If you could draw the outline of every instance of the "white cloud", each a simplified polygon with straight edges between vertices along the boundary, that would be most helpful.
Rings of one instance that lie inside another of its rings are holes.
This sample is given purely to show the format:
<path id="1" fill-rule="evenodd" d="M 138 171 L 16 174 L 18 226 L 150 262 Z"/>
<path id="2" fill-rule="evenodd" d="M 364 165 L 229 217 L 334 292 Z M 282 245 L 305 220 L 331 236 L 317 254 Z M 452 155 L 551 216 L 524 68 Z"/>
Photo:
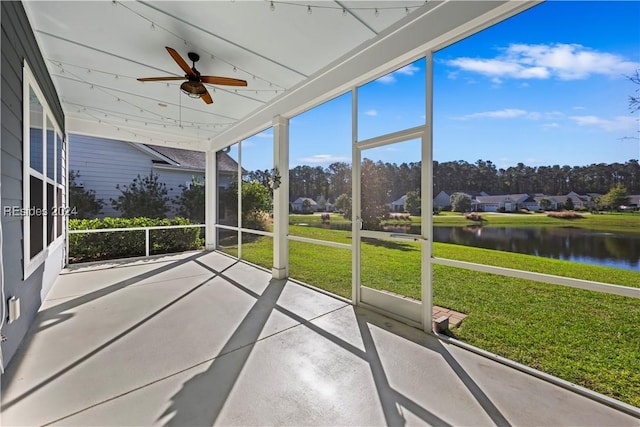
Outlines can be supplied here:
<path id="1" fill-rule="evenodd" d="M 636 117 L 628 116 L 618 116 L 612 119 L 606 119 L 595 116 L 571 116 L 570 119 L 580 126 L 599 128 L 607 132 L 630 132 L 637 131 L 637 127 L 638 125 Z"/>
<path id="2" fill-rule="evenodd" d="M 495 118 L 502 119 L 522 117 L 528 115 L 527 111 L 518 109 L 503 109 L 505 110 L 500 110 L 481 112 L 469 114 L 461 117 L 458 119 L 464 120 L 480 118 Z"/>
<path id="3" fill-rule="evenodd" d="M 377 79 L 376 81 L 383 84 L 391 84 L 397 81 L 396 75 L 400 75 L 411 76 L 415 75 L 420 69 L 420 68 L 412 64 L 410 64 Z"/>
<path id="4" fill-rule="evenodd" d="M 577 44 L 568 44 L 558 43 L 543 45 L 510 44 L 501 54 L 493 58 L 479 58 L 463 57 L 448 61 L 447 64 L 458 69 L 484 75 L 492 79 L 496 83 L 505 78 L 520 79 L 545 79 L 556 78 L 562 80 L 569 80 L 584 79 L 596 74 L 615 77 L 620 77 L 631 73 L 640 67 L 640 63 L 631 61 L 617 54 L 602 52 Z"/>
<path id="5" fill-rule="evenodd" d="M 564 116 L 563 114 L 555 111 L 547 112 L 528 111 L 520 109 L 501 109 L 503 110 L 498 110 L 479 112 L 461 116 L 456 119 L 460 120 L 481 119 L 485 118 L 494 119 L 507 119 L 522 118 L 530 120 L 553 119 Z"/>
<path id="6" fill-rule="evenodd" d="M 377 110 L 373 109 L 372 109 L 364 112 L 365 115 L 374 117 L 375 116 L 379 115 L 378 114 Z"/>
<path id="7" fill-rule="evenodd" d="M 395 71 L 394 73 L 412 76 L 421 69 L 413 64 L 409 64 Z"/>
<path id="8" fill-rule="evenodd" d="M 299 158 L 298 161 L 302 163 L 321 164 L 330 164 L 336 162 L 351 162 L 351 157 L 333 155 L 331 154 L 317 154 L 307 157 Z"/>
<path id="9" fill-rule="evenodd" d="M 392 74 L 388 74 L 377 79 L 375 80 L 378 82 L 384 84 L 391 84 L 397 81 L 395 77 L 393 76 L 393 72 Z"/>

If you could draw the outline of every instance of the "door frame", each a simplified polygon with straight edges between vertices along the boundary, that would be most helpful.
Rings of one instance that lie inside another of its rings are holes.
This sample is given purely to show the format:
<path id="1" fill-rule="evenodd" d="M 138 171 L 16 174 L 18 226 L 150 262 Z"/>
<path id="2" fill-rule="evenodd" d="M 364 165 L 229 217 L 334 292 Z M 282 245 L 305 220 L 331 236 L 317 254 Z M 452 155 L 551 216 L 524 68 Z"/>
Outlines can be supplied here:
<path id="1" fill-rule="evenodd" d="M 353 188 L 352 213 L 353 301 L 355 305 L 368 308 L 427 331 L 431 331 L 431 273 L 432 203 L 432 167 L 421 167 L 421 192 L 422 198 L 421 235 L 362 230 L 361 211 L 361 170 L 362 154 L 364 150 L 385 146 L 417 139 L 421 141 L 420 161 L 422 165 L 432 165 L 430 126 L 423 125 L 355 143 L 353 148 L 352 177 Z M 361 254 L 362 237 L 387 238 L 397 240 L 413 240 L 421 243 L 421 300 L 417 302 L 382 292 L 362 285 L 361 274 L 362 261 Z"/>

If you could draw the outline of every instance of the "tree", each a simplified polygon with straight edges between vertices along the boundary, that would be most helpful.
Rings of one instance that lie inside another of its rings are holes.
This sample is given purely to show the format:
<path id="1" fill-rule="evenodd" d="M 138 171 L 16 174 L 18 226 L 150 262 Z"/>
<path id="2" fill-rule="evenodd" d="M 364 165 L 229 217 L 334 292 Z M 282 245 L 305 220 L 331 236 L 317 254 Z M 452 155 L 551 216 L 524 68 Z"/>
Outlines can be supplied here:
<path id="1" fill-rule="evenodd" d="M 548 210 L 551 206 L 551 202 L 550 200 L 546 198 L 542 198 L 539 203 L 539 208 L 542 210 Z"/>
<path id="2" fill-rule="evenodd" d="M 567 210 L 574 210 L 575 207 L 573 201 L 570 197 L 567 197 L 567 198 L 564 204 L 564 209 Z"/>
<path id="3" fill-rule="evenodd" d="M 610 189 L 608 193 L 603 196 L 603 204 L 609 207 L 611 210 L 616 209 L 623 205 L 628 204 L 630 199 L 627 191 L 626 187 L 619 183 L 617 185 Z"/>
<path id="4" fill-rule="evenodd" d="M 269 212 L 272 208 L 272 202 L 269 188 L 256 181 L 243 181 L 241 193 L 242 215 L 241 219 L 242 223 L 242 227 L 261 230 L 266 230 L 267 226 L 267 217 Z M 233 180 L 231 184 L 228 188 L 224 189 L 221 195 L 221 201 L 227 206 L 228 214 L 231 218 L 237 218 L 238 193 L 237 186 L 237 180 Z M 235 221 L 232 221 L 232 225 L 235 225 Z"/>
<path id="5" fill-rule="evenodd" d="M 370 230 L 376 230 L 380 229 L 380 222 L 388 215 L 389 209 L 387 202 L 389 195 L 388 187 L 389 183 L 385 180 L 384 165 L 380 162 L 375 163 L 369 159 L 364 159 L 361 168 L 362 177 L 361 182 L 361 218 L 364 228 Z"/>
<path id="6" fill-rule="evenodd" d="M 635 90 L 636 95 L 629 95 L 629 108 L 632 114 L 633 113 L 640 111 L 640 96 L 637 95 L 640 93 L 640 89 L 638 86 Z M 630 81 L 636 85 L 640 86 L 640 70 L 636 68 L 635 75 L 628 77 Z"/>
<path id="7" fill-rule="evenodd" d="M 450 200 L 452 208 L 452 211 L 457 212 L 465 212 L 471 210 L 471 200 L 469 196 L 463 193 L 458 192 L 451 194 Z"/>
<path id="8" fill-rule="evenodd" d="M 404 209 L 412 215 L 420 215 L 421 211 L 421 199 L 419 191 L 409 191 L 406 195 L 405 206 L 404 204 Z"/>
<path id="9" fill-rule="evenodd" d="M 337 197 L 334 204 L 334 208 L 338 211 L 342 213 L 345 218 L 351 218 L 351 209 L 352 203 L 351 199 L 348 194 L 344 193 Z"/>
<path id="10" fill-rule="evenodd" d="M 122 194 L 116 199 L 111 199 L 111 204 L 114 209 L 120 211 L 123 217 L 130 218 L 136 217 L 165 218 L 168 210 L 167 202 L 169 202 L 168 191 L 165 184 L 159 181 L 158 175 L 151 172 L 148 176 L 142 177 L 138 175 L 129 186 L 124 185 L 121 189 L 119 184 L 115 186 Z"/>
<path id="11" fill-rule="evenodd" d="M 311 203 L 309 199 L 308 198 L 304 198 L 302 202 L 302 212 L 304 213 L 308 212 L 311 208 Z"/>
<path id="12" fill-rule="evenodd" d="M 263 230 L 267 230 L 268 214 L 272 207 L 272 202 L 269 187 L 262 184 L 256 181 L 242 182 L 242 201 L 242 227 Z"/>
<path id="13" fill-rule="evenodd" d="M 182 192 L 179 196 L 174 199 L 174 204 L 178 206 L 177 212 L 178 216 L 189 218 L 193 223 L 202 224 L 205 222 L 205 187 L 204 182 L 199 181 L 193 176 L 190 185 L 180 185 Z"/>
<path id="14" fill-rule="evenodd" d="M 79 184 L 75 180 L 80 177 L 80 173 L 76 171 L 71 170 L 69 176 L 69 199 L 70 207 L 75 213 L 75 218 L 82 219 L 91 219 L 96 217 L 100 212 L 105 203 L 101 200 L 96 198 L 94 190 L 87 190 L 79 186 Z"/>

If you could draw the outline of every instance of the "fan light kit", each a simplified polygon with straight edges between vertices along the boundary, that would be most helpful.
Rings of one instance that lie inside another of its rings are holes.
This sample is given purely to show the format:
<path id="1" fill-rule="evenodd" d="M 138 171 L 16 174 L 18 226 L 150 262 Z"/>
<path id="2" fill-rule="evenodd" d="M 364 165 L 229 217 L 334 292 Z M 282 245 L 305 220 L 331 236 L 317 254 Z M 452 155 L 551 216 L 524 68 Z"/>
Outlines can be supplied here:
<path id="1" fill-rule="evenodd" d="M 181 84 L 180 89 L 191 98 L 202 98 L 205 103 L 209 104 L 213 103 L 213 100 L 203 83 L 218 85 L 237 86 L 247 86 L 247 82 L 244 80 L 226 77 L 212 76 L 202 76 L 199 71 L 195 68 L 195 64 L 200 58 L 199 54 L 192 52 L 187 53 L 193 64 L 191 68 L 177 51 L 167 46 L 166 49 L 175 61 L 186 74 L 184 77 L 160 77 L 138 78 L 137 80 L 144 82 L 151 81 L 156 81 L 187 80 Z"/>

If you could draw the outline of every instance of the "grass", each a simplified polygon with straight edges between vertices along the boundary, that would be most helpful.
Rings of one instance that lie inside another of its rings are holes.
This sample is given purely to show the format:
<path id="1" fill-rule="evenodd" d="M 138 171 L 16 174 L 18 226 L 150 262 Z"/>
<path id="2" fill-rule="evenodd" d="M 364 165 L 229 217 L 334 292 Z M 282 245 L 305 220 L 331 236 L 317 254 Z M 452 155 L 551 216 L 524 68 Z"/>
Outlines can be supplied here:
<path id="1" fill-rule="evenodd" d="M 633 232 L 637 233 L 640 229 L 640 213 L 608 213 L 594 214 L 581 212 L 582 218 L 556 218 L 550 217 L 545 213 L 516 214 L 480 213 L 483 219 L 482 225 L 486 227 L 571 227 L 608 232 Z M 477 225 L 477 222 L 465 218 L 463 214 L 451 212 L 444 212 L 433 216 L 433 226 L 452 226 Z M 291 214 L 288 221 L 292 227 L 300 224 L 319 225 L 322 221 L 319 214 L 299 215 Z M 331 213 L 330 223 L 334 225 L 338 224 L 344 226 L 351 224 L 351 221 L 336 213 Z M 411 224 L 420 225 L 421 217 L 417 216 L 411 216 Z M 386 221 L 391 224 L 408 224 L 408 221 Z"/>
<path id="2" fill-rule="evenodd" d="M 460 339 L 471 344 L 636 406 L 640 405 L 640 305 L 636 299 L 494 275 L 445 266 L 433 265 L 433 296 L 435 304 L 466 313 L 467 317 L 459 328 L 452 330 Z M 434 255 L 441 257 L 600 281 L 640 288 L 640 273 L 607 267 L 602 267 L 441 243 L 434 243 Z M 362 244 L 362 283 L 373 288 L 384 289 L 416 299 L 420 299 L 420 247 L 412 242 L 367 239 Z M 291 277 L 347 298 L 351 297 L 351 250 L 290 241 L 290 273 Z M 244 243 L 241 253 L 248 261 L 270 268 L 272 263 L 272 238 L 254 237 Z M 351 243 L 350 232 L 292 225 L 292 230 L 309 237 Z M 231 243 L 226 250 L 233 252 L 235 247 Z"/>
<path id="3" fill-rule="evenodd" d="M 608 232 L 633 232 L 637 233 L 640 228 L 640 215 L 636 213 L 605 213 L 599 214 L 581 213 L 583 218 L 568 219 L 550 217 L 543 213 L 534 213 L 525 215 L 521 214 L 509 214 L 481 213 L 483 220 L 483 226 L 488 227 L 571 227 Z M 444 226 L 469 225 L 474 224 L 476 222 L 465 219 L 462 214 L 457 214 L 453 215 L 438 215 L 433 217 L 434 226 Z"/>

